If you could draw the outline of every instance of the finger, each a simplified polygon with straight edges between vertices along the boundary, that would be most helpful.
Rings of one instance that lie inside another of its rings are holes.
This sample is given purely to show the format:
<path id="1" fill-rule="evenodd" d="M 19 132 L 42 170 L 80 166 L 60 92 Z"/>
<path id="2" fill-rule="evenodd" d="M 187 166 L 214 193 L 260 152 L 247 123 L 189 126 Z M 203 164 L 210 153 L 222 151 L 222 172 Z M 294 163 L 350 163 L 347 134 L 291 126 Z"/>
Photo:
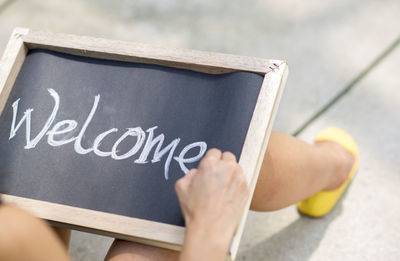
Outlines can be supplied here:
<path id="1" fill-rule="evenodd" d="M 234 174 L 235 176 L 239 177 L 238 179 L 239 183 L 241 183 L 246 187 L 248 187 L 248 182 L 247 177 L 243 171 L 243 170 L 239 164 L 238 164 Z"/>
<path id="2" fill-rule="evenodd" d="M 221 160 L 212 170 L 212 174 L 217 181 L 218 179 L 219 184 L 227 189 L 230 185 L 232 182 L 233 177 L 234 179 L 236 169 L 238 165 L 236 162 L 232 161 L 225 161 Z"/>
<path id="3" fill-rule="evenodd" d="M 208 150 L 205 156 L 206 157 L 214 157 L 218 159 L 220 159 L 222 155 L 222 153 L 219 149 L 213 148 L 209 150 Z"/>
<path id="4" fill-rule="evenodd" d="M 247 182 L 246 177 L 243 172 L 239 164 L 236 164 L 236 166 L 231 178 L 230 187 L 229 189 L 233 191 L 240 191 L 247 188 Z"/>
<path id="5" fill-rule="evenodd" d="M 239 163 L 238 165 L 237 163 L 237 166 L 235 170 L 235 175 L 241 175 L 245 177 L 246 177 L 245 173 L 244 173 L 242 168 Z"/>
<path id="6" fill-rule="evenodd" d="M 228 161 L 232 161 L 236 162 L 236 156 L 232 153 L 228 151 L 227 151 L 223 153 L 222 156 L 222 160 Z"/>
<path id="7" fill-rule="evenodd" d="M 175 184 L 175 189 L 177 194 L 179 194 L 187 190 L 193 178 L 197 172 L 197 169 L 191 169 L 186 175 L 177 180 L 177 181 Z"/>
<path id="8" fill-rule="evenodd" d="M 188 172 L 186 173 L 185 177 L 189 185 L 190 185 L 190 184 L 192 181 L 195 175 L 197 174 L 198 170 L 195 168 L 192 169 Z"/>
<path id="9" fill-rule="evenodd" d="M 187 172 L 185 176 L 181 178 L 184 182 L 183 185 L 185 185 L 185 188 L 189 186 L 192 181 L 193 178 L 196 174 L 198 170 L 194 168 L 192 169 L 188 172 Z"/>
<path id="10" fill-rule="evenodd" d="M 222 155 L 221 151 L 215 148 L 213 148 L 208 151 L 204 157 L 200 162 L 198 167 L 201 172 L 204 173 L 208 173 L 213 172 L 213 170 L 221 159 L 221 155 Z"/>

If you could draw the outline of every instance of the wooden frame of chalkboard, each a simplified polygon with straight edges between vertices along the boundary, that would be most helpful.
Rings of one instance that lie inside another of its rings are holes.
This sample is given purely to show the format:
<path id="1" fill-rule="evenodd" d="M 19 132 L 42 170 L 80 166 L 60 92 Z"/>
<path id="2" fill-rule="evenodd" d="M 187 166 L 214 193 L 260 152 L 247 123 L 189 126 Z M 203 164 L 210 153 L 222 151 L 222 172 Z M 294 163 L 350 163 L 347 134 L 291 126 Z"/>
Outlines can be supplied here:
<path id="1" fill-rule="evenodd" d="M 16 28 L 13 32 L 0 63 L 0 113 L 2 112 L 7 101 L 8 97 L 29 50 L 36 49 L 44 49 L 81 56 L 111 60 L 144 63 L 184 69 L 211 74 L 218 74 L 239 71 L 252 72 L 263 76 L 264 78 L 246 137 L 239 162 L 244 171 L 252 193 L 254 189 L 267 145 L 273 122 L 286 79 L 288 71 L 287 65 L 284 61 L 263 59 L 216 53 L 189 50 L 171 49 L 121 41 L 102 39 L 90 37 L 43 32 L 22 28 Z M 29 211 L 54 225 L 85 231 L 172 249 L 179 250 L 183 242 L 185 228 L 177 226 L 86 209 L 74 207 L 9 195 L 1 194 L 4 202 L 14 204 Z M 233 239 L 228 255 L 228 259 L 235 259 L 251 200 L 251 195 L 239 227 Z"/>

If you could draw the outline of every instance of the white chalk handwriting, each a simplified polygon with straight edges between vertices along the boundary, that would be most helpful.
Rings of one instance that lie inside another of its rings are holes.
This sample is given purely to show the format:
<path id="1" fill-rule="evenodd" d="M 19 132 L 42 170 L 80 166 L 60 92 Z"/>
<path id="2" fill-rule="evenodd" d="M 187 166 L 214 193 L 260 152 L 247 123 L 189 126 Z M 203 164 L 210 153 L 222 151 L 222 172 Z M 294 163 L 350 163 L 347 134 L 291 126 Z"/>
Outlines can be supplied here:
<path id="1" fill-rule="evenodd" d="M 167 181 L 169 177 L 169 167 L 173 158 L 178 163 L 182 171 L 186 174 L 189 171 L 185 164 L 192 163 L 199 161 L 205 153 L 207 149 L 207 145 L 205 141 L 200 141 L 189 144 L 184 147 L 177 156 L 173 156 L 180 142 L 181 138 L 175 138 L 167 145 L 163 147 L 165 137 L 162 133 L 155 137 L 154 132 L 159 126 L 153 126 L 145 131 L 140 127 L 128 128 L 115 142 L 109 151 L 103 151 L 99 149 L 100 145 L 106 136 L 112 133 L 118 133 L 118 128 L 112 128 L 101 133 L 95 138 L 91 147 L 85 149 L 82 145 L 82 140 L 88 127 L 94 116 L 100 100 L 100 94 L 96 95 L 91 109 L 77 136 L 68 138 L 61 138 L 57 139 L 57 135 L 66 134 L 75 130 L 79 124 L 76 121 L 71 119 L 63 120 L 53 124 L 59 109 L 60 102 L 60 98 L 57 92 L 53 89 L 47 89 L 54 101 L 53 109 L 44 125 L 37 135 L 33 139 L 31 135 L 31 116 L 34 109 L 29 107 L 17 123 L 17 117 L 20 98 L 15 101 L 12 105 L 13 111 L 9 140 L 13 139 L 24 122 L 26 132 L 25 134 L 26 144 L 23 149 L 33 149 L 46 134 L 47 136 L 47 142 L 50 146 L 57 147 L 73 142 L 75 152 L 79 154 L 87 154 L 91 152 L 101 157 L 110 157 L 115 160 L 122 160 L 130 158 L 137 155 L 141 149 L 140 155 L 132 162 L 138 164 L 143 164 L 159 162 L 166 155 L 168 155 L 164 164 L 164 177 Z M 136 137 L 136 144 L 127 152 L 120 154 L 117 147 L 128 137 Z M 186 155 L 189 151 L 197 148 L 200 152 L 195 156 L 187 158 Z M 148 160 L 152 150 L 155 147 L 151 161 Z"/>

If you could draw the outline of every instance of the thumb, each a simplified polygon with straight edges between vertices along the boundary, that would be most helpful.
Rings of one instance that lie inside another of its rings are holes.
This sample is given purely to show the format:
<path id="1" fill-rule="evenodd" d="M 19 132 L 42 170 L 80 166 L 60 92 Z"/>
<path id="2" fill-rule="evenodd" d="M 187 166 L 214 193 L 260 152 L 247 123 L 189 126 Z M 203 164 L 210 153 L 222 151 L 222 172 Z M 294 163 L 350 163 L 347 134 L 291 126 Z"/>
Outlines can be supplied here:
<path id="1" fill-rule="evenodd" d="M 187 190 L 190 185 L 191 184 L 194 177 L 197 172 L 197 169 L 191 169 L 186 175 L 179 179 L 177 181 L 175 184 L 175 190 L 178 195 Z"/>

